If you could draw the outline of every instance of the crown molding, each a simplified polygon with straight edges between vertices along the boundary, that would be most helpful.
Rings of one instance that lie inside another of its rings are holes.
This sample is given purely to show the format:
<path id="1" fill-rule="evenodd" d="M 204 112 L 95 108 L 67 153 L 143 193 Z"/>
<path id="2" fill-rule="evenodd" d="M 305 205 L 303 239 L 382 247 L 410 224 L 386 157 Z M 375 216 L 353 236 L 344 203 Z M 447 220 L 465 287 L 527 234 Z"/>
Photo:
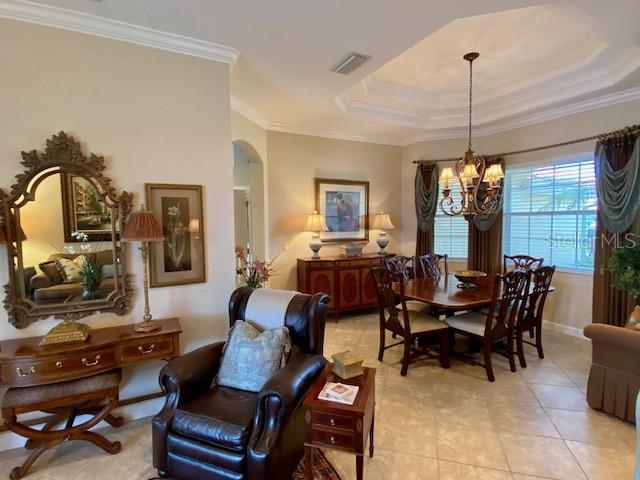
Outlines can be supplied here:
<path id="1" fill-rule="evenodd" d="M 257 125 L 266 130 L 269 128 L 269 123 L 266 117 L 265 117 L 252 107 L 237 97 L 231 94 L 230 99 L 230 103 L 231 109 L 238 113 Z"/>
<path id="2" fill-rule="evenodd" d="M 567 116 L 631 101 L 640 100 L 640 86 L 630 89 L 585 100 L 561 107 L 553 108 L 508 120 L 504 120 L 485 127 L 474 128 L 474 137 L 484 137 L 558 119 Z M 468 132 L 465 128 L 428 131 L 404 137 L 400 143 L 403 146 L 425 141 L 465 138 Z"/>
<path id="3" fill-rule="evenodd" d="M 233 65 L 240 54 L 236 49 L 223 45 L 139 26 L 106 18 L 22 0 L 5 0 L 0 2 L 0 18 L 15 20 L 68 30 L 130 43 Z"/>
<path id="4" fill-rule="evenodd" d="M 281 123 L 270 123 L 268 127 L 269 131 L 319 137 L 340 140 L 352 141 L 366 143 L 379 144 L 393 146 L 400 146 L 401 144 L 397 139 L 386 136 L 370 135 L 357 134 L 345 132 L 328 130 L 323 130 L 303 129 L 291 127 Z"/>

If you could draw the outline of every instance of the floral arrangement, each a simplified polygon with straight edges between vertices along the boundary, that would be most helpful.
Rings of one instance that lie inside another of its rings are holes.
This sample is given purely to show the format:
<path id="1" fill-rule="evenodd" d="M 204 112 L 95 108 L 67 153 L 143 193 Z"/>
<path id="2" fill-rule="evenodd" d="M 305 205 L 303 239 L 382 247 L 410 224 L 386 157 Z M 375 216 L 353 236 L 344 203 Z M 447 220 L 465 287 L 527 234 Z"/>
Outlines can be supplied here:
<path id="1" fill-rule="evenodd" d="M 254 288 L 260 288 L 276 273 L 273 265 L 279 255 L 277 255 L 270 261 L 263 261 L 256 259 L 252 259 L 250 254 L 246 253 L 243 247 L 236 246 L 235 250 L 236 262 L 237 262 L 236 273 L 247 286 Z"/>
<path id="2" fill-rule="evenodd" d="M 72 237 L 80 241 L 80 249 L 83 259 L 80 270 L 80 283 L 83 288 L 83 299 L 92 298 L 95 291 L 102 281 L 103 277 L 102 265 L 97 260 L 95 254 L 91 254 L 92 249 L 92 245 L 88 242 L 89 238 L 87 234 L 77 231 L 71 233 Z M 68 253 L 76 254 L 75 246 L 65 246 L 64 250 Z"/>

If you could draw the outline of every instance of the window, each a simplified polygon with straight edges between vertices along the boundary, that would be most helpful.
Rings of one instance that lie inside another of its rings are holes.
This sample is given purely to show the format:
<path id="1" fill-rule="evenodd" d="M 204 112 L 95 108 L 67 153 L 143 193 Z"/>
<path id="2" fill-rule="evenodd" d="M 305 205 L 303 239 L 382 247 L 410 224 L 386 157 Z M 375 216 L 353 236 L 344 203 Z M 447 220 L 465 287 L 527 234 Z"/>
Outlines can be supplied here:
<path id="1" fill-rule="evenodd" d="M 441 254 L 446 254 L 451 258 L 466 259 L 468 254 L 467 250 L 468 240 L 468 224 L 464 217 L 460 215 L 451 217 L 443 213 L 440 208 L 439 203 L 442 198 L 442 193 L 440 191 L 434 224 L 434 253 Z M 455 205 L 459 205 L 461 197 L 459 189 L 452 189 L 451 196 Z"/>
<path id="2" fill-rule="evenodd" d="M 592 271 L 594 266 L 594 243 L 596 224 L 596 190 L 593 158 L 578 161 L 557 163 L 547 165 L 507 169 L 505 180 L 503 230 L 503 252 L 508 255 L 525 254 L 535 257 L 543 257 L 546 264 L 553 264 L 560 268 Z"/>

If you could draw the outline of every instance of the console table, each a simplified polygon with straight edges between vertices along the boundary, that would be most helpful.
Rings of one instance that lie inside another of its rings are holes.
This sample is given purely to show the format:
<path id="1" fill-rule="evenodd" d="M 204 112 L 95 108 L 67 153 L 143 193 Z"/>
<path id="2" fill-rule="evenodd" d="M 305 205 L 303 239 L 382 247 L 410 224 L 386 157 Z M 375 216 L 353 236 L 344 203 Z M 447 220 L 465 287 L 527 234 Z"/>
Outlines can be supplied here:
<path id="1" fill-rule="evenodd" d="M 337 320 L 341 312 L 370 308 L 377 306 L 377 298 L 374 281 L 371 272 L 372 268 L 383 266 L 386 258 L 393 255 L 366 254 L 358 257 L 328 256 L 317 259 L 311 258 L 298 258 L 297 263 L 297 289 L 302 293 L 312 294 L 322 292 L 329 294 L 331 298 L 328 308 L 329 313 L 335 314 Z"/>
<path id="2" fill-rule="evenodd" d="M 0 387 L 21 387 L 47 384 L 83 378 L 120 367 L 138 364 L 154 359 L 162 359 L 175 357 L 180 354 L 179 341 L 181 327 L 178 318 L 160 320 L 161 329 L 153 332 L 145 333 L 134 333 L 132 324 L 92 330 L 87 342 L 40 346 L 41 336 L 0 341 Z"/>

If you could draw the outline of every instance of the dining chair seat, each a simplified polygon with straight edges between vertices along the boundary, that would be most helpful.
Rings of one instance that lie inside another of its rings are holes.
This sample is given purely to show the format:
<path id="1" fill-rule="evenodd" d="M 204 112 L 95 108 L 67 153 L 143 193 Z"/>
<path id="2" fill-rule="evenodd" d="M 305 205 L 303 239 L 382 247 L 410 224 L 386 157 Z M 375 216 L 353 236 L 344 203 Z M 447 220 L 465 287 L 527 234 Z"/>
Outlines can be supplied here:
<path id="1" fill-rule="evenodd" d="M 407 307 L 410 311 L 427 312 L 429 308 L 429 306 L 423 302 L 422 302 L 415 300 L 407 300 L 405 303 Z M 401 309 L 401 304 L 397 304 L 396 308 Z"/>
<path id="2" fill-rule="evenodd" d="M 487 314 L 480 311 L 474 311 L 449 317 L 445 321 L 448 326 L 457 330 L 467 332 L 475 335 L 484 336 Z"/>
<path id="3" fill-rule="evenodd" d="M 421 311 L 409 310 L 408 313 L 412 333 L 417 334 L 423 332 L 438 330 L 448 328 L 446 324 L 442 321 Z"/>

